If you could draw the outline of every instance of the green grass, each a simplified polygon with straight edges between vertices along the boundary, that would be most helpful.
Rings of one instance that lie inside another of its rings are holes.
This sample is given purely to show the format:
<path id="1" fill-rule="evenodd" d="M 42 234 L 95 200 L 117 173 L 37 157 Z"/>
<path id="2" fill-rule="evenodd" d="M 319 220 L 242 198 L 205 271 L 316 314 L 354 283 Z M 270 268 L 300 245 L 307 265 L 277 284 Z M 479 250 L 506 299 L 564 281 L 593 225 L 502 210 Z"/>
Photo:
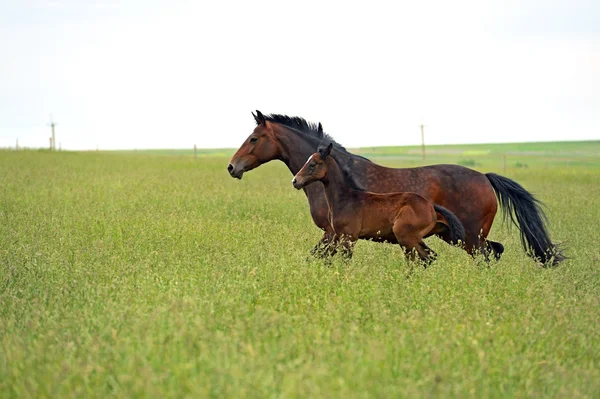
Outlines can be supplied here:
<path id="1" fill-rule="evenodd" d="M 225 169 L 229 157 L 160 156 L 144 153 L 0 152 L 0 398 L 57 397 L 596 397 L 600 395 L 600 254 L 597 223 L 600 218 L 600 169 L 585 164 L 569 167 L 525 161 L 529 168 L 508 168 L 507 174 L 546 201 L 553 239 L 567 241 L 569 259 L 556 269 L 542 269 L 523 253 L 516 229 L 502 228 L 499 215 L 490 236 L 507 247 L 503 259 L 489 267 L 433 237 L 427 241 L 439 255 L 437 263 L 406 278 L 409 268 L 397 246 L 360 242 L 350 263 L 307 261 L 308 252 L 322 235 L 311 221 L 305 196 L 291 187 L 291 176 L 283 164 L 274 162 L 246 174 L 241 182 L 230 178 Z M 478 170 L 502 172 L 502 164 L 482 162 Z M 411 160 L 381 158 L 382 163 L 398 166 L 411 165 Z"/>
<path id="2" fill-rule="evenodd" d="M 151 149 L 129 150 L 125 150 L 103 151 L 106 153 L 119 154 L 160 155 L 194 156 L 194 148 L 188 149 Z M 212 149 L 198 148 L 196 151 L 197 156 L 201 157 L 210 156 L 223 156 L 230 157 L 236 152 L 232 149 Z"/>

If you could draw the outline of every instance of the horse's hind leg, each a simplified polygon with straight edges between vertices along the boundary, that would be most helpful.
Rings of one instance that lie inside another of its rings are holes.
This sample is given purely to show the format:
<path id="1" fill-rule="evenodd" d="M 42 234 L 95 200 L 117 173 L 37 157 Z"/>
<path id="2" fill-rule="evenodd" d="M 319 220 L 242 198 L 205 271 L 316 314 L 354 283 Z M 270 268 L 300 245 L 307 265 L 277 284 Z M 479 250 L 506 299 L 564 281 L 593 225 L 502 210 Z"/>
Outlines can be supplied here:
<path id="1" fill-rule="evenodd" d="M 489 255 L 493 250 L 492 244 L 489 244 L 487 240 L 480 234 L 476 236 L 472 233 L 467 235 L 466 240 L 466 249 L 469 254 L 474 257 L 478 254 L 482 254 L 486 263 L 489 263 L 490 259 Z"/>
<path id="2" fill-rule="evenodd" d="M 493 202 L 493 207 L 490 207 L 487 213 L 483 214 L 476 218 L 472 218 L 462 221 L 466 232 L 466 237 L 465 248 L 470 255 L 474 256 L 478 253 L 480 253 L 484 256 L 485 261 L 489 263 L 490 259 L 489 255 L 493 254 L 495 259 L 499 259 L 504 250 L 503 245 L 497 242 L 487 240 L 497 209 L 495 198 Z"/>
<path id="3" fill-rule="evenodd" d="M 486 243 L 488 247 L 488 249 L 492 251 L 496 260 L 500 259 L 504 251 L 504 247 L 501 243 L 489 240 L 487 240 Z"/>

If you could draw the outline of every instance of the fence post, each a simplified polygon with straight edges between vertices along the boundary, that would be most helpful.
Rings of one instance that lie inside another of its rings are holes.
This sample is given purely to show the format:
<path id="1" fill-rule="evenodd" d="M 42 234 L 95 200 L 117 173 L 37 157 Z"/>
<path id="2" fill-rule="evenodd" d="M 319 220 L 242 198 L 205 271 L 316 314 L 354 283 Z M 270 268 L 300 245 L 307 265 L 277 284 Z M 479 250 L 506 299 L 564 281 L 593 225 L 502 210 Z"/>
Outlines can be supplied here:
<path id="1" fill-rule="evenodd" d="M 52 151 L 52 145 L 53 145 L 52 141 L 52 137 L 50 137 L 49 140 L 49 150 Z"/>
<path id="2" fill-rule="evenodd" d="M 52 130 L 52 146 L 51 150 L 56 151 L 55 138 L 55 124 L 53 121 L 51 126 Z"/>
<path id="3" fill-rule="evenodd" d="M 506 174 L 506 166 L 507 156 L 508 155 L 504 154 L 503 159 L 503 174 Z"/>
<path id="4" fill-rule="evenodd" d="M 197 147 L 195 143 L 194 145 L 194 158 L 196 161 L 197 157 Z"/>

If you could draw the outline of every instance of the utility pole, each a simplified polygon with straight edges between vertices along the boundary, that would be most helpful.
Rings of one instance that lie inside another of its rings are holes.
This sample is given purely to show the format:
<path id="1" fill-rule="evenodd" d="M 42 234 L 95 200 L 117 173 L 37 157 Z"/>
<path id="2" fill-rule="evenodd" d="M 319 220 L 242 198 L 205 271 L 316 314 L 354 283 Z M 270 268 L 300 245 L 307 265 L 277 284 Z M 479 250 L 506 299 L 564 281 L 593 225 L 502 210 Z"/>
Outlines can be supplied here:
<path id="1" fill-rule="evenodd" d="M 56 150 L 55 139 L 55 125 L 57 125 L 58 124 L 54 122 L 52 116 L 52 114 L 50 114 L 50 122 L 49 126 L 51 126 L 52 134 L 50 148 L 51 151 L 55 151 Z"/>
<path id="2" fill-rule="evenodd" d="M 19 140 L 17 137 L 16 142 L 16 150 L 20 149 L 19 148 Z"/>
<path id="3" fill-rule="evenodd" d="M 421 131 L 422 147 L 422 158 L 424 162 L 426 159 L 425 147 L 424 132 L 424 126 L 422 123 L 420 126 Z"/>

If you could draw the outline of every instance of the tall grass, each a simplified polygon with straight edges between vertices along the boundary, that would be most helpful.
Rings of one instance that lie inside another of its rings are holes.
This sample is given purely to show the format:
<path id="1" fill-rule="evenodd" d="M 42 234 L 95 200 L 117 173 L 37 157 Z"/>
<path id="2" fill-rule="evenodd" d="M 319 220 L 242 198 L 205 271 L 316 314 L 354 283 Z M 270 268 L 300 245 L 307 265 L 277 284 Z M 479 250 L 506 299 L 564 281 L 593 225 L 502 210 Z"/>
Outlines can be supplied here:
<path id="1" fill-rule="evenodd" d="M 409 268 L 399 247 L 360 241 L 350 262 L 335 259 L 332 264 L 306 258 L 322 233 L 312 224 L 304 194 L 291 188 L 291 175 L 281 163 L 272 163 L 246 174 L 241 182 L 230 178 L 225 169 L 227 157 L 169 157 L 137 154 L 1 152 L 0 161 L 0 397 L 269 397 L 471 396 L 476 397 L 598 397 L 600 393 L 600 249 L 597 222 L 600 218 L 600 172 L 596 169 L 517 169 L 509 174 L 547 203 L 553 239 L 567 241 L 570 259 L 556 269 L 542 269 L 523 253 L 516 230 L 502 227 L 498 216 L 490 236 L 507 247 L 501 262 L 488 265 L 432 237 L 427 243 L 440 255 L 436 263 L 407 277 Z"/>

